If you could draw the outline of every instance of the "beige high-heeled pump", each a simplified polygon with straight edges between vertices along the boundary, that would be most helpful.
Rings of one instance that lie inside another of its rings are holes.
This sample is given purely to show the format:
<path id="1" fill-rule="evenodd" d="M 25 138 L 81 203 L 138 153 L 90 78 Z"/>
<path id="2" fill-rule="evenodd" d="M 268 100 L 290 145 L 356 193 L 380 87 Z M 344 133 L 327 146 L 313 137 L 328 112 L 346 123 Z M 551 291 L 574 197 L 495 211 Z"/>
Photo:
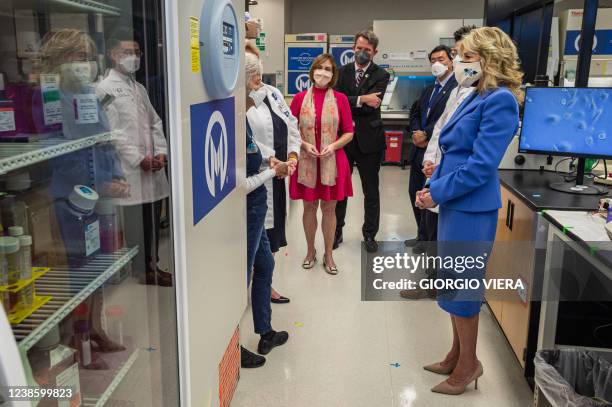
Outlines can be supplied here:
<path id="1" fill-rule="evenodd" d="M 442 382 L 436 386 L 431 389 L 432 392 L 449 395 L 459 395 L 464 393 L 467 387 L 471 382 L 475 381 L 475 391 L 477 388 L 478 378 L 483 375 L 483 369 L 482 365 L 479 361 L 477 368 L 473 374 L 465 381 L 467 382 L 457 385 L 453 385 L 448 383 L 448 379 Z"/>
<path id="2" fill-rule="evenodd" d="M 442 365 L 442 362 L 438 362 L 430 365 L 423 366 L 423 369 L 437 374 L 443 375 L 447 375 L 451 374 L 455 367 L 456 367 L 457 361 L 453 364 L 451 364 L 446 366 Z"/>

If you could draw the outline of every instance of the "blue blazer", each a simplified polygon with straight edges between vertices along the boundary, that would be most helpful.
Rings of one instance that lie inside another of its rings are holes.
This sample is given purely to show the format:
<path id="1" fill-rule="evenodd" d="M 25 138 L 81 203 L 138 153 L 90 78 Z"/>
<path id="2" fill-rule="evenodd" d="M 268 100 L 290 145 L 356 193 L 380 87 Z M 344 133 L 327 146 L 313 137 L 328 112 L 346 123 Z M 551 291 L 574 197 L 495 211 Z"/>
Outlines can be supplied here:
<path id="1" fill-rule="evenodd" d="M 514 96 L 507 88 L 502 87 L 482 94 L 475 92 L 463 102 L 440 133 L 439 143 L 442 154 L 441 162 L 432 176 L 429 186 L 432 199 L 439 205 L 450 209 L 468 212 L 482 212 L 500 209 L 501 203 L 498 168 L 507 148 L 518 128 L 519 118 L 518 104 Z"/>

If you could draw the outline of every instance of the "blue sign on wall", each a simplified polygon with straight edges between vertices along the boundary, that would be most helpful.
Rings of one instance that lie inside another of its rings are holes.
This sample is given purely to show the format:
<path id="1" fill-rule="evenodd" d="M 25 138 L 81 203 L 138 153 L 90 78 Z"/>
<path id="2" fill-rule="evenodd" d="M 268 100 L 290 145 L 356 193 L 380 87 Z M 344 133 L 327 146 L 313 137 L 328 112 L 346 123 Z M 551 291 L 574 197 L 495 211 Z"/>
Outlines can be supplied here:
<path id="1" fill-rule="evenodd" d="M 354 62 L 354 52 L 351 46 L 345 47 L 330 47 L 330 51 L 334 58 L 336 63 L 339 67 Z"/>
<path id="2" fill-rule="evenodd" d="M 324 47 L 289 47 L 287 53 L 288 71 L 309 71 L 312 61 L 318 56 L 324 52 Z"/>
<path id="3" fill-rule="evenodd" d="M 190 106 L 192 165 L 193 221 L 195 225 L 217 206 L 236 186 L 235 133 L 235 104 L 234 97 L 198 104 Z"/>
<path id="4" fill-rule="evenodd" d="M 294 95 L 298 93 L 308 89 L 311 85 L 309 78 L 308 72 L 303 72 L 297 71 L 299 72 L 288 72 L 287 77 L 288 85 L 287 89 L 289 95 Z"/>
<path id="5" fill-rule="evenodd" d="M 608 55 L 612 54 L 612 30 L 596 30 L 595 33 L 593 55 Z M 572 31 L 567 31 L 564 55 L 577 55 L 580 47 L 580 30 L 570 30 Z"/>

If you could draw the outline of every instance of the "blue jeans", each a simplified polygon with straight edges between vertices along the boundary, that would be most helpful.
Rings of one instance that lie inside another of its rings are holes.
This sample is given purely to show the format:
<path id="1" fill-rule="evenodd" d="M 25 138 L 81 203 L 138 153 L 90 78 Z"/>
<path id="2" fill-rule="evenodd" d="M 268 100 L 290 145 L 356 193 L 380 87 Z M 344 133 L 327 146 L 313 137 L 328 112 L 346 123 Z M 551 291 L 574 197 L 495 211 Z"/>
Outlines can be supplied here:
<path id="1" fill-rule="evenodd" d="M 258 334 L 266 334 L 272 330 L 271 321 L 271 291 L 272 277 L 275 265 L 274 258 L 271 251 L 269 242 L 265 228 L 265 217 L 267 210 L 267 206 L 265 202 L 266 191 L 264 187 L 263 192 L 264 199 L 253 199 L 255 196 L 250 196 L 247 202 L 247 283 L 250 283 L 252 273 L 252 290 L 251 295 L 253 316 L 255 332 Z M 261 194 L 261 191 L 255 190 L 250 194 Z"/>

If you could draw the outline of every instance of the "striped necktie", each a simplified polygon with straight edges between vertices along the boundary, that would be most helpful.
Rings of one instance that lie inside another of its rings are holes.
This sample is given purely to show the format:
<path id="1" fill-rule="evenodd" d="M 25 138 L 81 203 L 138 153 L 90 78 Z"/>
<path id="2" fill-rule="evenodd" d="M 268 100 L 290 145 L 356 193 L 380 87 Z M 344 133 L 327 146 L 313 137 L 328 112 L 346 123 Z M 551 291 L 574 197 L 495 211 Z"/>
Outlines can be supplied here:
<path id="1" fill-rule="evenodd" d="M 357 70 L 356 81 L 356 87 L 359 87 L 363 79 L 364 75 L 364 70 L 360 68 L 360 69 Z"/>

